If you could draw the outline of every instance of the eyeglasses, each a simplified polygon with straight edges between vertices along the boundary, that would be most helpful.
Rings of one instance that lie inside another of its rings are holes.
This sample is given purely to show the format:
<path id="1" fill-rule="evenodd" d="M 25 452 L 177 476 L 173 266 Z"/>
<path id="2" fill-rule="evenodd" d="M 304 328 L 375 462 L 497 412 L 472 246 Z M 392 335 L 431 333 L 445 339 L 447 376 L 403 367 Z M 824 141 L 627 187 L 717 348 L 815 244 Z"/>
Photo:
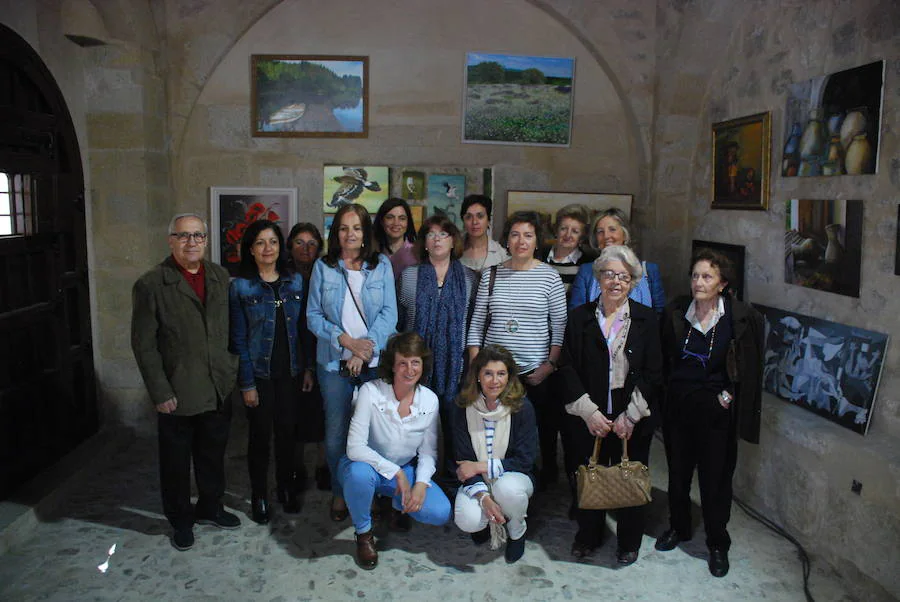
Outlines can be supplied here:
<path id="1" fill-rule="evenodd" d="M 632 279 L 631 275 L 625 272 L 616 272 L 612 270 L 603 270 L 601 274 L 602 279 L 609 281 L 616 280 L 626 284 L 630 283 Z"/>
<path id="2" fill-rule="evenodd" d="M 176 237 L 178 241 L 183 243 L 188 242 L 192 237 L 195 242 L 201 243 L 206 241 L 208 234 L 203 232 L 176 232 L 170 233 L 170 236 Z"/>
<path id="3" fill-rule="evenodd" d="M 446 231 L 440 230 L 442 231 L 431 231 L 426 234 L 426 239 L 431 240 L 444 240 L 451 236 Z"/>

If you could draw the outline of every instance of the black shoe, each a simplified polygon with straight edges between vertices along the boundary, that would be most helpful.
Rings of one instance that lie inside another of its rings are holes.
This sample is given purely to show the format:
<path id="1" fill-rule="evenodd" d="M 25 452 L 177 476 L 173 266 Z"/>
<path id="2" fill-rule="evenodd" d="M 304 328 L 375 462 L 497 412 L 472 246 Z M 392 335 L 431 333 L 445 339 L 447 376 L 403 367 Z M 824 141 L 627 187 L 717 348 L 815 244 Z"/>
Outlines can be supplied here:
<path id="1" fill-rule="evenodd" d="M 266 497 L 258 497 L 254 496 L 251 501 L 251 519 L 258 524 L 263 525 L 267 524 L 270 520 L 269 506 Z"/>
<path id="2" fill-rule="evenodd" d="M 402 532 L 408 532 L 411 530 L 412 522 L 410 515 L 394 509 L 392 507 L 389 528 L 391 531 Z"/>
<path id="3" fill-rule="evenodd" d="M 505 551 L 505 558 L 508 563 L 513 563 L 519 560 L 523 556 L 525 549 L 525 536 L 524 535 L 518 539 L 508 539 Z"/>
<path id="4" fill-rule="evenodd" d="M 241 523 L 239 518 L 235 515 L 226 511 L 220 507 L 215 514 L 203 514 L 197 513 L 195 520 L 196 524 L 211 525 L 222 529 L 231 530 L 239 528 Z"/>
<path id="5" fill-rule="evenodd" d="M 657 540 L 654 547 L 659 551 L 669 551 L 675 548 L 680 542 L 690 541 L 691 537 L 683 537 L 675 530 L 670 528 L 663 533 Z"/>
<path id="6" fill-rule="evenodd" d="M 185 529 L 175 529 L 171 539 L 171 543 L 174 548 L 180 551 L 185 551 L 191 549 L 194 544 L 194 536 L 191 528 L 187 528 Z"/>
<path id="7" fill-rule="evenodd" d="M 594 546 L 577 541 L 572 544 L 571 551 L 572 555 L 579 559 L 584 558 L 592 554 L 596 546 Z"/>
<path id="8" fill-rule="evenodd" d="M 638 558 L 638 551 L 629 551 L 617 550 L 616 558 L 619 565 L 626 566 L 633 564 Z"/>
<path id="9" fill-rule="evenodd" d="M 473 542 L 477 545 L 481 545 L 489 541 L 491 536 L 490 529 L 490 525 L 479 531 L 471 533 L 471 538 Z"/>
<path id="10" fill-rule="evenodd" d="M 730 567 L 728 559 L 727 551 L 722 549 L 709 549 L 709 559 L 708 563 L 710 573 L 715 577 L 720 578 L 726 576 Z"/>
<path id="11" fill-rule="evenodd" d="M 331 475 L 327 465 L 320 465 L 315 470 L 315 477 L 317 489 L 323 491 L 331 490 Z"/>

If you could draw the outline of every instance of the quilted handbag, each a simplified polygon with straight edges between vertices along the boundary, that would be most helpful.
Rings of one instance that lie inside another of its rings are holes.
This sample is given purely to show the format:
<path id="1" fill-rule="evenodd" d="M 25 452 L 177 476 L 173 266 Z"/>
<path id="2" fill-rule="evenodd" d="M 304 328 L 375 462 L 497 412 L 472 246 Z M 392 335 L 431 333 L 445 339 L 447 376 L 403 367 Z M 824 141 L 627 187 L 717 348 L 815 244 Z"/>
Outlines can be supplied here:
<path id="1" fill-rule="evenodd" d="M 577 482 L 578 505 L 580 509 L 597 510 L 612 509 L 644 505 L 651 501 L 651 485 L 649 468 L 641 462 L 628 460 L 627 441 L 623 439 L 623 452 L 620 464 L 608 467 L 597 464 L 602 438 L 596 437 L 593 453 L 587 465 L 579 465 L 576 476 Z"/>

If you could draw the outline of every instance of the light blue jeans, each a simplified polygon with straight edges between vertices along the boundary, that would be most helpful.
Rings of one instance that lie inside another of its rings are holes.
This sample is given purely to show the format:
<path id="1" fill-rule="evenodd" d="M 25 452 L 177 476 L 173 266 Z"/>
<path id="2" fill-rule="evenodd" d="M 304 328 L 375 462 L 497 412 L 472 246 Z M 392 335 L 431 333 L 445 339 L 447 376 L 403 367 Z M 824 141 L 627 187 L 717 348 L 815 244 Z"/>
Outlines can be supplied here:
<path id="1" fill-rule="evenodd" d="M 371 506 L 375 493 L 392 499 L 392 507 L 397 510 L 402 510 L 402 497 L 397 490 L 396 478 L 387 479 L 380 474 L 368 463 L 352 461 L 344 455 L 340 461 L 337 474 L 342 485 L 346 502 L 357 534 L 362 534 L 371 530 Z M 418 522 L 439 526 L 446 524 L 451 518 L 451 506 L 446 494 L 431 480 L 421 509 L 408 515 Z M 405 473 L 410 484 L 415 484 L 415 469 L 410 463 L 401 468 Z"/>
<path id="2" fill-rule="evenodd" d="M 325 431 L 324 442 L 327 462 L 332 475 L 332 487 L 333 495 L 343 497 L 342 489 L 338 479 L 338 464 L 340 460 L 346 453 L 347 440 L 350 422 L 352 415 L 351 404 L 354 388 L 377 377 L 377 369 L 365 367 L 358 378 L 341 376 L 338 371 L 328 371 L 320 363 L 317 367 L 317 376 L 323 401 L 325 418 Z"/>

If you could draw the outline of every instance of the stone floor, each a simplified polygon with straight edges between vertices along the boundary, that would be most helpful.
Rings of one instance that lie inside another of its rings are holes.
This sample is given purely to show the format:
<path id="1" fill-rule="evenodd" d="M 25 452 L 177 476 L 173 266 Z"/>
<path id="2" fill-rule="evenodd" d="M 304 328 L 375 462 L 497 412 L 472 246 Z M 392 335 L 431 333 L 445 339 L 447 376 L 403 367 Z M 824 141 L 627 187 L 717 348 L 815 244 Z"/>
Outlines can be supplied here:
<path id="1" fill-rule="evenodd" d="M 375 571 L 362 571 L 353 563 L 353 533 L 349 521 L 337 525 L 327 519 L 328 494 L 316 490 L 311 481 L 300 515 L 278 514 L 269 526 L 259 526 L 249 520 L 248 482 L 245 466 L 245 420 L 239 415 L 235 417 L 227 461 L 229 484 L 225 504 L 240 515 L 244 525 L 237 531 L 222 531 L 210 526 L 197 526 L 195 548 L 179 553 L 169 543 L 170 528 L 161 513 L 157 482 L 155 438 L 138 438 L 116 453 L 100 454 L 73 484 L 56 511 L 41 516 L 25 538 L 0 558 L 0 600 L 273 600 L 506 600 L 803 600 L 801 565 L 795 547 L 735 508 L 730 528 L 734 544 L 730 555 L 731 571 L 725 578 L 715 579 L 708 574 L 702 529 L 683 547 L 664 554 L 653 549 L 654 538 L 666 527 L 666 493 L 656 488 L 639 561 L 630 567 L 618 568 L 615 563 L 615 544 L 612 532 L 592 558 L 577 562 L 568 554 L 575 527 L 566 517 L 569 493 L 562 484 L 534 499 L 525 557 L 515 565 L 506 565 L 501 551 L 474 546 L 468 536 L 451 525 L 440 528 L 416 525 L 409 534 L 385 534 L 379 539 L 380 563 Z M 818 602 L 853 600 L 830 567 L 814 559 L 810 587 Z M 651 464 L 655 484 L 666 483 L 661 443 L 654 443 Z"/>

